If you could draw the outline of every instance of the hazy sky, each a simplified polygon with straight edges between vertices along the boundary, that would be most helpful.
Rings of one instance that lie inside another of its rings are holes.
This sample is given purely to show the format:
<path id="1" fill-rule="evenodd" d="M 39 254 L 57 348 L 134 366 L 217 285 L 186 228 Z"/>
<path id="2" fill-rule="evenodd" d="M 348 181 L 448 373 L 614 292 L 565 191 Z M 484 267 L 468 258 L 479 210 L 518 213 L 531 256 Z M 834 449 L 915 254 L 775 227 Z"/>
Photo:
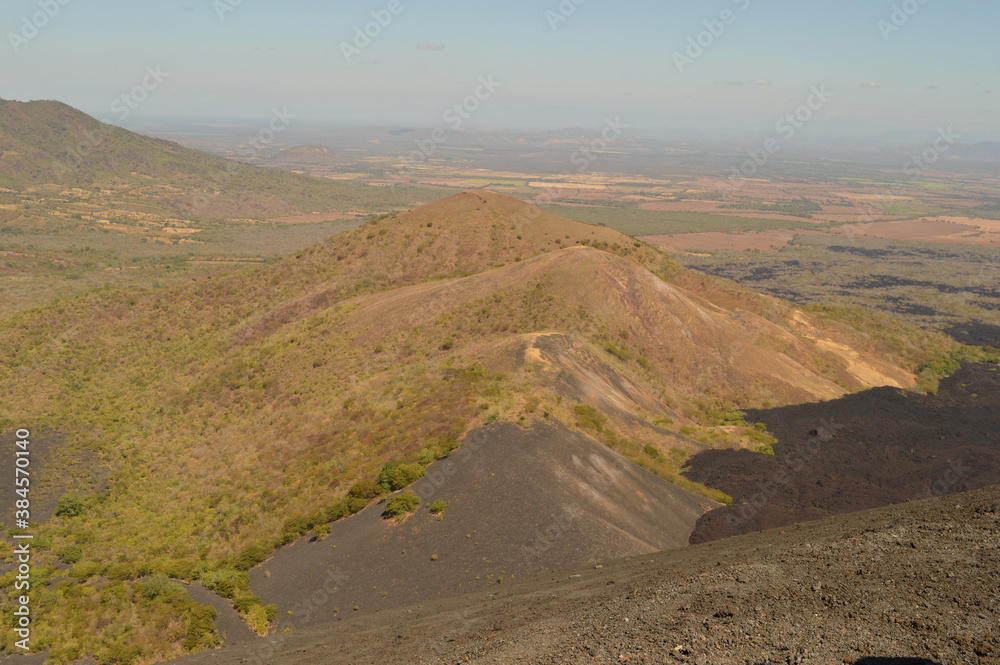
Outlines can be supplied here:
<path id="1" fill-rule="evenodd" d="M 996 0 L 561 0 L 361 0 L 350 2 L 307 0 L 5 0 L 0 8 L 0 97 L 7 99 L 60 99 L 104 120 L 129 124 L 160 116 L 238 118 L 266 122 L 274 108 L 287 109 L 299 122 L 322 121 L 338 124 L 445 125 L 444 112 L 480 92 L 463 122 L 469 129 L 599 127 L 615 116 L 634 128 L 695 128 L 770 131 L 785 114 L 799 112 L 811 133 L 908 131 L 929 134 L 948 125 L 966 138 L 1000 140 L 1000 3 Z M 369 22 L 370 44 L 354 39 Z"/>

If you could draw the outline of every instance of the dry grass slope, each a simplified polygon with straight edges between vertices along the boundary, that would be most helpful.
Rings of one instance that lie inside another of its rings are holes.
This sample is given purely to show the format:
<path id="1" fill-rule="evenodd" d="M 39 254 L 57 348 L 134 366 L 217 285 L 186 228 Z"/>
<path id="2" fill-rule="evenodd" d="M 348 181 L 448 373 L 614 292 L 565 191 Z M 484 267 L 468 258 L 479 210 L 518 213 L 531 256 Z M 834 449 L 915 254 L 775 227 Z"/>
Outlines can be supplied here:
<path id="1" fill-rule="evenodd" d="M 833 396 L 874 383 L 909 384 L 916 362 L 947 343 L 912 330 L 881 338 L 718 280 L 687 273 L 659 251 L 616 232 L 565 220 L 495 193 L 458 194 L 434 204 L 368 224 L 269 266 L 171 290 L 90 294 L 18 315 L 0 327 L 0 378 L 7 390 L 0 414 L 5 430 L 31 422 L 66 434 L 68 444 L 98 460 L 111 474 L 107 492 L 84 494 L 82 514 L 39 525 L 39 565 L 52 565 L 67 546 L 80 547 L 74 571 L 87 598 L 99 596 L 102 577 L 129 581 L 154 573 L 199 580 L 236 598 L 251 624 L 266 629 L 267 610 L 247 599 L 245 570 L 277 546 L 362 506 L 374 495 L 360 486 L 390 460 L 427 464 L 451 451 L 469 430 L 500 420 L 525 424 L 550 418 L 590 435 L 647 469 L 719 500 L 724 497 L 680 478 L 677 470 L 690 453 L 709 445 L 759 445 L 768 439 L 741 421 L 734 409 Z M 102 620 L 102 603 L 91 609 L 102 628 L 60 625 L 73 598 L 63 595 L 39 611 L 38 630 L 48 630 L 61 662 L 72 660 L 73 648 L 104 657 L 119 628 Z M 141 645 L 140 661 L 183 650 L 180 641 Z M 176 620 L 196 624 L 190 612 Z M 121 603 L 141 603 L 127 593 Z"/>

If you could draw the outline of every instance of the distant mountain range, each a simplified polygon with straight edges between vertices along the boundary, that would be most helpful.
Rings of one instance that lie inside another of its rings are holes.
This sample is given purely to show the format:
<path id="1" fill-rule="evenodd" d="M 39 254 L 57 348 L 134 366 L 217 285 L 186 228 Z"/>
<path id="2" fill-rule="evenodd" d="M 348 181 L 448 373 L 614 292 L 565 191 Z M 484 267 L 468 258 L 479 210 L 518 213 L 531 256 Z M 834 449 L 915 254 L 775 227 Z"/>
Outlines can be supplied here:
<path id="1" fill-rule="evenodd" d="M 314 178 L 272 169 L 264 169 L 181 146 L 173 142 L 144 136 L 102 122 L 58 101 L 17 102 L 0 100 L 0 187 L 16 190 L 50 184 L 112 193 L 116 199 L 174 216 L 196 219 L 266 219 L 303 213 L 354 210 L 360 212 L 403 208 L 416 202 L 433 200 L 435 193 L 404 188 L 376 192 L 362 185 Z M 247 145 L 246 158 L 252 160 L 258 145 Z"/>

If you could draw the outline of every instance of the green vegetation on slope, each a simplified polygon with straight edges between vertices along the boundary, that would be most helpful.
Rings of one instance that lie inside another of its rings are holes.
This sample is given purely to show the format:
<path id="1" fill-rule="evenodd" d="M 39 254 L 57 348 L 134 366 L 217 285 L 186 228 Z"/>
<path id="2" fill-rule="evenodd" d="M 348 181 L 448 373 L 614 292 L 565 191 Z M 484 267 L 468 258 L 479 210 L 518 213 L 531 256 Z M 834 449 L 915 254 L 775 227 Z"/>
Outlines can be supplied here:
<path id="1" fill-rule="evenodd" d="M 197 580 L 233 601 L 249 624 L 262 633 L 274 614 L 249 593 L 246 571 L 283 543 L 351 514 L 419 477 L 425 465 L 453 451 L 468 429 L 500 419 L 520 422 L 550 416 L 592 433 L 633 461 L 676 482 L 683 451 L 648 454 L 649 440 L 628 434 L 623 424 L 592 407 L 573 408 L 543 385 L 531 364 L 500 372 L 475 359 L 513 336 L 558 330 L 638 384 L 648 381 L 666 402 L 669 358 L 637 342 L 597 290 L 598 280 L 619 290 L 618 277 L 649 280 L 638 264 L 679 281 L 688 279 L 741 304 L 742 311 L 784 311 L 778 304 L 716 280 L 678 274 L 676 264 L 648 246 L 611 233 L 552 220 L 539 227 L 512 221 L 526 210 L 499 197 L 485 194 L 455 196 L 435 209 L 377 220 L 271 265 L 220 279 L 161 290 L 92 293 L 19 314 L 0 325 L 0 379 L 8 390 L 0 410 L 0 425 L 7 429 L 31 419 L 34 427 L 59 431 L 111 472 L 106 489 L 77 494 L 51 522 L 36 526 L 38 565 L 51 570 L 58 558 L 75 560 L 69 594 L 92 600 L 85 613 L 93 624 L 57 662 L 70 662 L 72 653 L 99 654 L 110 663 L 123 625 L 173 623 L 173 633 L 132 642 L 137 663 L 174 656 L 204 644 L 189 637 L 205 624 L 201 610 L 161 602 L 144 605 L 141 594 L 105 601 L 105 578 L 136 586 L 146 577 Z M 71 601 L 53 597 L 35 616 L 40 631 L 51 631 L 54 649 L 69 648 L 57 634 Z M 410 311 L 416 298 L 448 276 L 485 273 L 486 277 L 448 283 L 433 313 Z M 490 283 L 486 271 L 501 264 L 522 271 L 540 263 L 548 268 L 534 277 Z M 561 248 L 565 242 L 592 246 L 561 252 L 551 264 L 527 259 Z M 727 407 L 709 404 L 701 411 L 730 424 Z M 408 285 L 418 289 L 394 305 L 391 290 Z M 482 295 L 448 300 L 446 294 L 474 288 Z M 123 624 L 119 614 L 138 604 L 145 608 Z"/>

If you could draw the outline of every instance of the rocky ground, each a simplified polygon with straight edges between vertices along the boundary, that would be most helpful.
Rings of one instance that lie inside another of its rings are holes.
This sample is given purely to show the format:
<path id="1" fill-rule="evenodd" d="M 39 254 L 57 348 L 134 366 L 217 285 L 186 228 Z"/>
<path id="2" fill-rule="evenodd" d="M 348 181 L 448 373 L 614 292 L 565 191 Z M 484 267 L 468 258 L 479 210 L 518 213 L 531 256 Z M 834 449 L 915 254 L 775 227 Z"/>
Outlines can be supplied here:
<path id="1" fill-rule="evenodd" d="M 545 577 L 307 628 L 282 632 L 264 640 L 177 660 L 182 665 L 255 663 L 314 664 L 575 663 L 664 663 L 772 665 L 791 663 L 882 665 L 896 662 L 986 665 L 1000 662 L 1000 485 L 965 493 L 906 503 L 551 575 Z"/>

